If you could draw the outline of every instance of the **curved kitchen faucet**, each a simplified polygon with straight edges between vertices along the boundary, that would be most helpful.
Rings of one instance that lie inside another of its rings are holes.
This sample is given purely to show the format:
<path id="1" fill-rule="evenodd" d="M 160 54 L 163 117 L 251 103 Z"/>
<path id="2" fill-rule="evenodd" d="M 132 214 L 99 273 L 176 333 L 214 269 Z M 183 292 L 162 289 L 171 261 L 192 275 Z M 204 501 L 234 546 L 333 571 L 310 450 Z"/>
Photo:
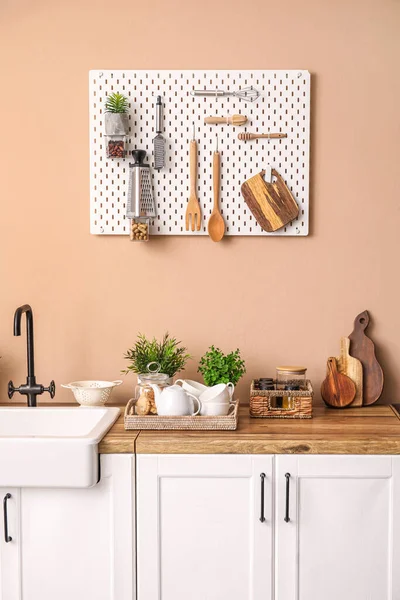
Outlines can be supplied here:
<path id="1" fill-rule="evenodd" d="M 55 392 L 55 382 L 52 380 L 48 388 L 36 383 L 34 367 L 34 347 L 33 324 L 33 313 L 30 305 L 26 304 L 16 309 L 14 316 L 14 336 L 21 336 L 21 322 L 22 314 L 26 313 L 27 337 L 27 365 L 28 373 L 26 383 L 15 388 L 11 379 L 8 384 L 8 396 L 11 399 L 15 391 L 27 396 L 27 403 L 29 407 L 37 407 L 37 396 L 45 392 L 49 392 L 51 398 L 54 398 Z"/>

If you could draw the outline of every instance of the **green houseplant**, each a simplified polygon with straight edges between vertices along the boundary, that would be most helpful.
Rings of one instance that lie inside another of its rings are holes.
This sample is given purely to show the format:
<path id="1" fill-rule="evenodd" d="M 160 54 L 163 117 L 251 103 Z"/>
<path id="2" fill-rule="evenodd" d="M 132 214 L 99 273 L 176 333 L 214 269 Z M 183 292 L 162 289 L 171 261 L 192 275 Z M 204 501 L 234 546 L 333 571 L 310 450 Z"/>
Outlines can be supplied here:
<path id="1" fill-rule="evenodd" d="M 178 341 L 167 332 L 164 335 L 161 341 L 157 341 L 156 338 L 148 339 L 144 334 L 139 334 L 135 343 L 125 354 L 124 358 L 129 361 L 128 367 L 121 372 L 127 373 L 132 372 L 138 374 L 147 373 L 147 367 L 150 362 L 157 362 L 160 366 L 160 372 L 172 377 L 184 368 L 187 362 L 191 357 L 187 352 L 186 348 L 182 346 L 180 341 Z"/>
<path id="2" fill-rule="evenodd" d="M 126 154 L 126 137 L 129 132 L 129 114 L 128 116 L 129 101 L 127 97 L 117 91 L 107 96 L 104 106 L 105 116 L 105 133 L 107 137 L 107 144 L 106 149 L 108 158 L 123 158 Z"/>
<path id="3" fill-rule="evenodd" d="M 232 382 L 235 386 L 246 371 L 244 360 L 241 358 L 239 348 L 225 355 L 219 348 L 211 346 L 205 354 L 200 359 L 198 370 L 203 376 L 204 381 L 207 386 L 212 386 L 221 383 L 227 383 Z"/>

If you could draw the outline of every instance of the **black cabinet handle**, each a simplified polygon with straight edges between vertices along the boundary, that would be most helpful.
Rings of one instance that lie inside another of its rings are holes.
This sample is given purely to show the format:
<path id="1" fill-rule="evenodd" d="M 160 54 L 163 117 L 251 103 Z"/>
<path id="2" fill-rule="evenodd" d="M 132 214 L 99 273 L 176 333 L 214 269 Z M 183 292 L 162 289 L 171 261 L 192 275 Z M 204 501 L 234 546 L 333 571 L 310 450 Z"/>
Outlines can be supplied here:
<path id="1" fill-rule="evenodd" d="M 4 530 L 5 542 L 8 543 L 12 541 L 12 537 L 8 535 L 8 522 L 7 503 L 10 498 L 11 498 L 11 494 L 7 493 L 4 498 L 3 500 L 3 504 L 4 524 Z"/>
<path id="2" fill-rule="evenodd" d="M 286 481 L 286 490 L 285 511 L 285 515 L 284 520 L 287 524 L 290 520 L 289 513 L 289 499 L 290 487 L 289 489 L 290 483 L 290 473 L 286 473 L 285 475 Z"/>
<path id="3" fill-rule="evenodd" d="M 261 502 L 260 519 L 259 519 L 262 523 L 265 522 L 264 509 L 264 491 L 265 477 L 266 477 L 265 473 L 261 473 L 260 475 L 261 483 Z"/>

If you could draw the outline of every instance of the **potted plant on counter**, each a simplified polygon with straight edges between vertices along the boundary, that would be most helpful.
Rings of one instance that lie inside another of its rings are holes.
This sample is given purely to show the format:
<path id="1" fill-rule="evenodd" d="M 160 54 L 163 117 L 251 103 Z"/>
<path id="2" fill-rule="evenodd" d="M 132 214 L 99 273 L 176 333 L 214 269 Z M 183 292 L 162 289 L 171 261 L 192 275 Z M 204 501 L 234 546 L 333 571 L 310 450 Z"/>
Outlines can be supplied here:
<path id="1" fill-rule="evenodd" d="M 200 359 L 198 370 L 203 376 L 204 382 L 207 386 L 212 386 L 221 383 L 226 384 L 230 382 L 236 385 L 240 379 L 246 372 L 244 360 L 241 358 L 239 348 L 225 355 L 219 348 L 211 346 L 207 352 Z"/>
<path id="2" fill-rule="evenodd" d="M 163 337 L 161 341 L 157 341 L 156 338 L 148 339 L 144 334 L 139 334 L 133 347 L 127 350 L 124 357 L 129 363 L 128 367 L 122 372 L 127 373 L 132 372 L 138 374 L 148 373 L 148 365 L 157 363 L 159 367 L 158 372 L 167 374 L 170 379 L 178 372 L 183 370 L 187 362 L 191 357 L 187 352 L 187 348 L 182 346 L 180 341 L 178 341 L 167 332 Z"/>
<path id="3" fill-rule="evenodd" d="M 126 139 L 129 132 L 129 117 L 128 113 L 129 103 L 128 98 L 122 94 L 115 92 L 107 96 L 104 107 L 105 113 L 105 132 L 107 144 L 106 145 L 106 153 L 108 158 L 124 158 L 126 154 Z"/>

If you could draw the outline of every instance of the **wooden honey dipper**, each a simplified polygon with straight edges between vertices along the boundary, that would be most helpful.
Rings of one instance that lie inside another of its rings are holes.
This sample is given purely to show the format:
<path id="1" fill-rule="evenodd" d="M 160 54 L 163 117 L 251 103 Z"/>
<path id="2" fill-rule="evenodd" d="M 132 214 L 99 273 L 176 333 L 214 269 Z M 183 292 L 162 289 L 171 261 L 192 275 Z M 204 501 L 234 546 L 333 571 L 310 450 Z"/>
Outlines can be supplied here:
<path id="1" fill-rule="evenodd" d="M 247 133 L 239 133 L 238 135 L 238 139 L 242 141 L 249 141 L 261 138 L 276 139 L 278 139 L 287 138 L 287 134 L 279 133 L 257 134 L 259 133 L 249 133 L 245 132 Z"/>

